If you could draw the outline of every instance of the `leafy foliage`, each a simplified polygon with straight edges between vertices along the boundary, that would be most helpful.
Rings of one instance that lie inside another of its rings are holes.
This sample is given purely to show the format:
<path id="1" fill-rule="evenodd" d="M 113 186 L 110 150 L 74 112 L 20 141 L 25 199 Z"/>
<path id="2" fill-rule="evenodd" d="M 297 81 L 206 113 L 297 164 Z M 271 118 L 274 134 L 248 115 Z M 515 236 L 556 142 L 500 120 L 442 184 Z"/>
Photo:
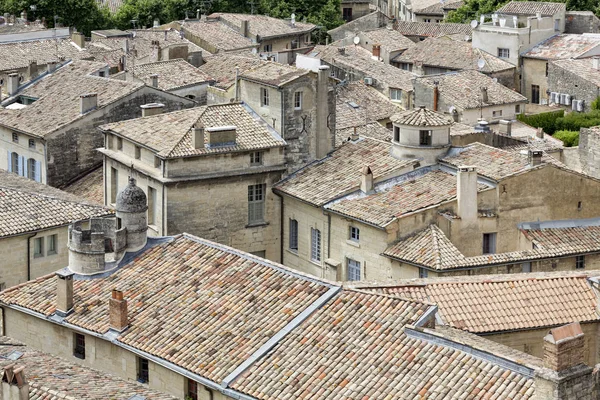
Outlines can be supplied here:
<path id="1" fill-rule="evenodd" d="M 591 109 L 594 110 L 600 110 L 600 97 L 597 97 L 591 104 Z"/>
<path id="2" fill-rule="evenodd" d="M 562 141 L 566 147 L 569 147 L 578 146 L 579 140 L 579 131 L 572 131 L 562 130 L 554 133 L 553 137 L 554 137 Z"/>
<path id="3" fill-rule="evenodd" d="M 564 117 L 564 110 L 559 110 L 561 111 L 556 111 L 544 113 L 529 115 L 520 114 L 517 118 L 521 121 L 531 126 L 538 128 L 542 128 L 544 132 L 548 134 L 553 135 L 556 130 L 556 124 L 558 119 Z"/>
<path id="4" fill-rule="evenodd" d="M 600 125 L 600 110 L 593 110 L 587 113 L 579 113 L 573 112 L 564 117 L 556 119 L 556 130 L 579 131 L 581 127 L 586 128 Z"/>

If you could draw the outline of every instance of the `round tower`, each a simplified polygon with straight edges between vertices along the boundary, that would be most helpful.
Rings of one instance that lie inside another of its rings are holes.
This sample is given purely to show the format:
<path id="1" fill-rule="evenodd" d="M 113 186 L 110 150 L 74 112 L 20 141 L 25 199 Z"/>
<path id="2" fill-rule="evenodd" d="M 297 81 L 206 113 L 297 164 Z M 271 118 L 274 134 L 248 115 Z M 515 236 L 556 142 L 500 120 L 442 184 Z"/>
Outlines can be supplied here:
<path id="1" fill-rule="evenodd" d="M 148 227 L 147 222 L 147 197 L 143 190 L 136 186 L 136 180 L 130 177 L 128 185 L 117 195 L 116 204 L 117 229 L 126 228 L 126 246 L 128 251 L 135 251 L 145 246 L 147 239 L 147 231 Z"/>
<path id="2" fill-rule="evenodd" d="M 422 165 L 431 165 L 437 163 L 437 157 L 445 154 L 451 145 L 450 134 L 450 128 L 453 123 L 451 119 L 444 115 L 427 109 L 421 105 L 419 108 L 402 112 L 394 115 L 391 118 L 394 133 L 391 152 L 394 157 L 401 159 L 419 159 L 423 160 Z"/>

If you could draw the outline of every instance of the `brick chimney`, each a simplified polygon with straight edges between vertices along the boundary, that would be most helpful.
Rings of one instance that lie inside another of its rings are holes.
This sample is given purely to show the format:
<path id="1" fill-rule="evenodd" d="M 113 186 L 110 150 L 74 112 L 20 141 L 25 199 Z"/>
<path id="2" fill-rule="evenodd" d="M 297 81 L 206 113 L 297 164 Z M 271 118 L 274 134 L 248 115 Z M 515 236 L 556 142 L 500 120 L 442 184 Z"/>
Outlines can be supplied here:
<path id="1" fill-rule="evenodd" d="M 29 386 L 24 373 L 24 367 L 12 364 L 5 366 L 3 369 L 2 384 L 2 400 L 29 400 Z"/>
<path id="2" fill-rule="evenodd" d="M 551 330 L 544 338 L 544 354 L 543 358 L 545 367 L 555 371 L 560 372 L 584 363 L 584 347 L 585 343 L 584 336 L 580 325 L 577 321 Z"/>
<path id="3" fill-rule="evenodd" d="M 472 166 L 459 166 L 457 174 L 457 213 L 460 218 L 465 221 L 474 221 L 477 217 L 477 174 L 476 167 Z"/>
<path id="4" fill-rule="evenodd" d="M 151 74 L 153 75 L 150 75 L 152 88 L 153 87 L 158 88 L 158 83 L 159 75 L 155 74 Z"/>
<path id="5" fill-rule="evenodd" d="M 142 109 L 142 117 L 145 117 L 160 114 L 162 113 L 165 106 L 164 104 L 160 103 L 150 103 L 146 104 L 139 107 Z"/>
<path id="6" fill-rule="evenodd" d="M 18 92 L 19 88 L 19 77 L 18 73 L 14 72 L 13 73 L 9 73 L 8 78 L 8 82 L 7 91 L 10 97 L 11 96 L 12 96 Z"/>
<path id="7" fill-rule="evenodd" d="M 192 146 L 195 150 L 196 149 L 204 148 L 204 143 L 205 145 L 204 138 L 204 127 L 193 127 L 192 130 Z"/>
<path id="8" fill-rule="evenodd" d="M 368 165 L 366 165 L 362 168 L 361 173 L 361 184 L 360 188 L 363 193 L 372 193 L 374 189 L 373 175 L 372 171 Z"/>
<path id="9" fill-rule="evenodd" d="M 112 289 L 112 297 L 109 301 L 109 314 L 110 328 L 114 330 L 119 332 L 123 332 L 128 326 L 128 308 L 127 301 L 123 297 L 123 292 L 115 289 Z"/>
<path id="10" fill-rule="evenodd" d="M 87 113 L 97 108 L 98 104 L 98 97 L 97 93 L 87 93 L 89 94 L 84 94 L 80 95 L 80 112 L 82 115 Z"/>
<path id="11" fill-rule="evenodd" d="M 68 315 L 72 310 L 74 305 L 73 294 L 73 279 L 74 273 L 68 270 L 64 269 L 56 272 L 57 282 L 57 299 L 56 310 L 57 314 L 64 316 Z"/>
<path id="12" fill-rule="evenodd" d="M 528 153 L 529 162 L 531 167 L 533 167 L 541 164 L 542 160 L 543 152 L 539 150 L 529 150 Z"/>

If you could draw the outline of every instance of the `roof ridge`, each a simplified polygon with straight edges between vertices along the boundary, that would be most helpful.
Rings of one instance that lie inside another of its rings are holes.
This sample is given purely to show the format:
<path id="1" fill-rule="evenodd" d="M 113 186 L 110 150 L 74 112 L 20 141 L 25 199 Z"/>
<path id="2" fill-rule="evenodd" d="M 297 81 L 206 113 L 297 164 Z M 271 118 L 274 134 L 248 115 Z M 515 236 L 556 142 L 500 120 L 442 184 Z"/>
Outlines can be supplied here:
<path id="1" fill-rule="evenodd" d="M 83 199 L 80 201 L 73 200 L 63 199 L 40 193 L 23 190 L 20 190 L 15 188 L 7 187 L 0 183 L 0 190 L 7 190 L 12 191 L 17 193 L 21 193 L 33 196 L 34 197 L 52 200 L 56 200 L 62 202 L 79 205 L 105 209 L 109 212 L 109 209 L 102 205 L 97 205 L 89 203 Z M 76 196 L 65 191 L 65 194 L 76 197 Z M 59 188 L 55 190 L 60 190 Z"/>
<path id="2" fill-rule="evenodd" d="M 371 295 L 379 297 L 382 297 L 396 300 L 400 300 L 413 303 L 416 303 L 428 306 L 438 306 L 435 303 L 416 298 L 404 297 L 399 294 L 391 294 L 372 291 L 368 290 L 358 287 L 350 287 L 348 288 L 343 288 L 344 291 L 348 291 Z"/>
<path id="3" fill-rule="evenodd" d="M 175 150 L 185 138 L 191 131 L 194 125 L 198 123 L 201 119 L 207 110 L 207 109 L 212 106 L 207 105 L 205 106 L 201 106 L 201 108 L 203 108 L 195 122 L 187 129 L 185 133 L 181 136 L 179 140 L 174 143 L 174 144 L 166 155 L 165 157 L 171 157 L 175 151 Z M 231 103 L 223 103 L 225 104 L 221 104 L 211 105 L 213 106 L 224 105 L 228 105 Z M 197 107 L 190 109 L 191 110 L 195 108 Z"/>

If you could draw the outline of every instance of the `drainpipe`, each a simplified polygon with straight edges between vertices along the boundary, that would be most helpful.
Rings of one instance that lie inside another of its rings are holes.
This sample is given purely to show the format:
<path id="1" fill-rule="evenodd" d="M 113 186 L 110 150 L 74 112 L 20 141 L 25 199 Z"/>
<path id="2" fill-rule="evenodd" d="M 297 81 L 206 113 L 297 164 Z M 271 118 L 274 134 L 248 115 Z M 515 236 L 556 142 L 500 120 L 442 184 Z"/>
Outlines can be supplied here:
<path id="1" fill-rule="evenodd" d="M 284 251 L 284 201 L 283 196 L 279 194 L 274 190 L 272 188 L 272 191 L 276 196 L 280 198 L 280 205 L 281 203 L 280 212 L 280 263 L 284 265 L 285 265 L 283 261 Z"/>
<path id="2" fill-rule="evenodd" d="M 327 242 L 327 258 L 331 258 L 330 253 L 331 245 L 330 247 L 331 235 L 331 214 L 327 212 L 328 222 Z M 323 267 L 322 269 L 322 278 L 325 278 L 324 273 L 325 269 Z"/>
<path id="3" fill-rule="evenodd" d="M 166 236 L 166 217 L 167 213 L 165 199 L 165 195 L 167 187 L 167 186 L 164 182 L 162 185 L 162 221 L 161 234 L 162 236 Z M 165 159 L 164 159 L 162 161 L 162 175 L 164 179 L 165 177 L 166 164 L 167 160 Z"/>
<path id="4" fill-rule="evenodd" d="M 31 255 L 30 253 L 31 243 L 30 239 L 36 236 L 37 236 L 38 232 L 33 233 L 35 234 L 29 236 L 27 239 L 27 281 L 31 281 Z"/>

